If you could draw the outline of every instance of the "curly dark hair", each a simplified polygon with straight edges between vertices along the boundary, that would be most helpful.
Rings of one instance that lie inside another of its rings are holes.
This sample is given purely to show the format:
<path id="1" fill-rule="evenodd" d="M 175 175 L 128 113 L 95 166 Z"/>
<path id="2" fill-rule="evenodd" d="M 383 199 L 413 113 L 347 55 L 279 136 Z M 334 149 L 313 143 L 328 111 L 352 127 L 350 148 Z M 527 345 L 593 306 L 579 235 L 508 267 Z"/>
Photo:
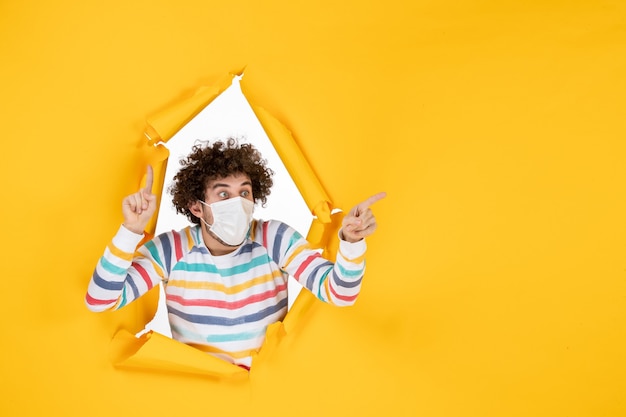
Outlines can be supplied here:
<path id="1" fill-rule="evenodd" d="M 248 143 L 239 144 L 235 138 L 230 138 L 225 141 L 217 141 L 211 145 L 207 142 L 201 142 L 193 146 L 190 154 L 180 160 L 181 168 L 174 177 L 173 183 L 169 188 L 173 203 L 177 213 L 183 214 L 193 223 L 200 224 L 200 220 L 190 212 L 189 206 L 198 200 L 204 200 L 207 185 L 211 181 L 242 173 L 249 176 L 252 184 L 253 196 L 256 203 L 266 204 L 273 183 L 272 176 L 274 172 L 266 166 L 267 162 L 255 147 Z"/>

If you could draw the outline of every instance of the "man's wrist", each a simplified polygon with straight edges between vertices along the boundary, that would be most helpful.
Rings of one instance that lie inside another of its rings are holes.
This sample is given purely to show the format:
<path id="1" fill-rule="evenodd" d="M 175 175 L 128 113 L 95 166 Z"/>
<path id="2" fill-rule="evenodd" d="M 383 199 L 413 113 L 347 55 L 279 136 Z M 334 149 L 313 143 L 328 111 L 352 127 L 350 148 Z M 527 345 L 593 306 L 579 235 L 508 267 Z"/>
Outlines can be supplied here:
<path id="1" fill-rule="evenodd" d="M 339 234 L 339 239 L 349 243 L 355 243 L 360 241 L 364 239 L 362 238 L 355 240 L 350 239 L 346 238 L 343 232 L 343 229 L 340 229 Z"/>
<path id="2" fill-rule="evenodd" d="M 123 223 L 122 222 L 122 226 L 127 230 L 132 233 L 139 235 L 143 235 L 144 233 L 143 228 L 141 231 L 137 231 L 136 229 L 130 227 Z"/>

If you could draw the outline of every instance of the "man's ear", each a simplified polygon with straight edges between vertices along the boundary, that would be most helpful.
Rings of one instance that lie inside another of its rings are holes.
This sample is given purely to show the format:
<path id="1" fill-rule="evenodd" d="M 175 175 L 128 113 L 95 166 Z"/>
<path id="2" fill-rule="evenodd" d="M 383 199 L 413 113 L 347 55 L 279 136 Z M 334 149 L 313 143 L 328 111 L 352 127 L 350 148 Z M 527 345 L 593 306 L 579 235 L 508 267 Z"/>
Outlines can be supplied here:
<path id="1" fill-rule="evenodd" d="M 195 201 L 189 205 L 189 209 L 191 213 L 195 216 L 199 218 L 202 218 L 202 209 L 201 204 L 199 201 Z"/>

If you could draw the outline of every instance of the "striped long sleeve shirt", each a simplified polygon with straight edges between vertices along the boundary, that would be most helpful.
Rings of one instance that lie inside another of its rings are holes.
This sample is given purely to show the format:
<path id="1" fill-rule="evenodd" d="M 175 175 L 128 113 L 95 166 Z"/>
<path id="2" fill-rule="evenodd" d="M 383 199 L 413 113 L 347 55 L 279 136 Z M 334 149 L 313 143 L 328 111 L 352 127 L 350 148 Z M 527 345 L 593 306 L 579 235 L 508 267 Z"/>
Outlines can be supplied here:
<path id="1" fill-rule="evenodd" d="M 164 233 L 138 247 L 143 237 L 121 226 L 97 264 L 86 293 L 86 304 L 91 311 L 102 311 L 121 308 L 144 294 L 157 284 L 164 285 L 168 315 L 173 338 L 235 364 L 250 367 L 253 352 L 258 351 L 264 340 L 267 326 L 284 318 L 288 304 L 287 280 L 290 275 L 322 301 L 340 306 L 352 305 L 358 296 L 365 267 L 365 241 L 353 243 L 341 241 L 335 263 L 326 260 L 295 230 L 282 222 L 254 220 L 247 240 L 231 254 L 213 257 L 204 244 L 199 226 L 191 226 L 181 230 Z"/>

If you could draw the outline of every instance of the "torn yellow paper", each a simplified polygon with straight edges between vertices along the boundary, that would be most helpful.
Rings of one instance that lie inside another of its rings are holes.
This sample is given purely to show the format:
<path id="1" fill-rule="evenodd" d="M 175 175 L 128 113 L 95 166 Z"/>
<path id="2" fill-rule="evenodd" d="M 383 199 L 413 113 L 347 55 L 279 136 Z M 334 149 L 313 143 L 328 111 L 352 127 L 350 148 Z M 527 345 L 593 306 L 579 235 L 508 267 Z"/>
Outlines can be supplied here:
<path id="1" fill-rule="evenodd" d="M 334 259 L 334 255 L 336 252 L 338 240 L 334 239 L 337 235 L 342 225 L 341 221 L 346 213 L 340 211 L 331 214 L 329 217 L 329 221 L 324 222 L 318 218 L 313 219 L 309 231 L 307 235 L 307 239 L 310 243 L 312 247 L 325 250 L 323 251 L 331 257 L 328 259 Z"/>
<path id="2" fill-rule="evenodd" d="M 4 1 L 0 3 L 4 296 L 1 416 L 125 416 L 198 415 L 258 416 L 297 414 L 298 416 L 564 417 L 626 416 L 626 1 L 406 1 L 313 3 L 269 1 L 235 3 L 199 0 L 181 2 Z M 122 372 L 102 360 L 118 327 L 130 329 L 136 324 L 123 319 L 149 320 L 142 308 L 146 296 L 119 311 L 96 315 L 86 310 L 81 299 L 96 261 L 119 223 L 121 197 L 135 190 L 146 164 L 136 156 L 146 112 L 168 107 L 192 83 L 249 63 L 245 83 L 256 101 L 293 130 L 298 143 L 335 204 L 356 203 L 369 192 L 387 191 L 389 200 L 375 209 L 380 228 L 369 242 L 364 290 L 354 308 L 336 309 L 315 303 L 301 316 L 289 315 L 284 324 L 286 333 L 269 362 L 261 357 L 246 389 L 206 377 L 172 378 L 155 372 Z M 286 321 L 297 316 L 297 331 L 291 333 Z"/>
<path id="3" fill-rule="evenodd" d="M 155 332 L 149 332 L 138 338 L 126 330 L 121 330 L 114 336 L 111 348 L 111 358 L 116 367 L 137 368 L 205 374 L 220 378 L 239 376 L 242 369 L 223 360 L 207 354 L 193 347 L 181 343 Z M 313 247 L 321 249 L 329 259 L 334 259 L 336 248 L 328 248 L 341 225 L 342 212 L 331 214 L 331 205 L 326 193 L 290 132 L 284 125 L 260 106 L 251 106 L 312 213 L 316 216 L 307 236 Z M 169 151 L 161 142 L 166 142 L 180 129 L 208 105 L 231 84 L 234 74 L 228 74 L 215 85 L 202 87 L 190 98 L 171 107 L 148 119 L 146 134 L 150 148 L 145 158 L 147 163 L 153 166 L 154 176 L 152 192 L 159 197 L 157 204 L 161 204 L 164 178 Z M 266 357 L 270 357 L 284 337 L 309 310 L 316 299 L 311 293 L 300 294 L 283 322 L 278 322 L 268 328 L 264 343 L 258 355 L 254 357 L 253 364 L 257 364 Z M 150 236 L 154 235 L 157 220 L 156 214 L 146 228 L 146 233 Z M 141 304 L 141 308 L 156 312 L 156 300 L 153 296 L 150 303 Z M 143 188 L 146 179 L 145 174 L 141 182 Z"/>
<path id="4" fill-rule="evenodd" d="M 291 132 L 279 121 L 262 107 L 251 103 L 252 108 L 277 152 L 298 188 L 308 206 L 313 214 L 324 223 L 330 223 L 331 204 L 330 199 L 301 150 L 296 144 Z M 246 94 L 242 83 L 242 91 Z"/>
<path id="5" fill-rule="evenodd" d="M 233 378 L 247 378 L 248 371 L 238 366 L 234 365 L 182 343 L 155 332 L 149 332 L 138 338 L 126 330 L 120 330 L 114 335 L 111 346 L 111 361 L 116 367 L 173 372 L 177 372 L 197 374 L 220 378 L 226 377 Z"/>
<path id="6" fill-rule="evenodd" d="M 187 123 L 218 96 L 230 86 L 233 78 L 238 74 L 230 73 L 213 85 L 200 87 L 195 91 L 194 95 L 147 118 L 147 124 L 145 134 L 151 145 L 160 142 L 158 141 L 166 142 Z"/>

